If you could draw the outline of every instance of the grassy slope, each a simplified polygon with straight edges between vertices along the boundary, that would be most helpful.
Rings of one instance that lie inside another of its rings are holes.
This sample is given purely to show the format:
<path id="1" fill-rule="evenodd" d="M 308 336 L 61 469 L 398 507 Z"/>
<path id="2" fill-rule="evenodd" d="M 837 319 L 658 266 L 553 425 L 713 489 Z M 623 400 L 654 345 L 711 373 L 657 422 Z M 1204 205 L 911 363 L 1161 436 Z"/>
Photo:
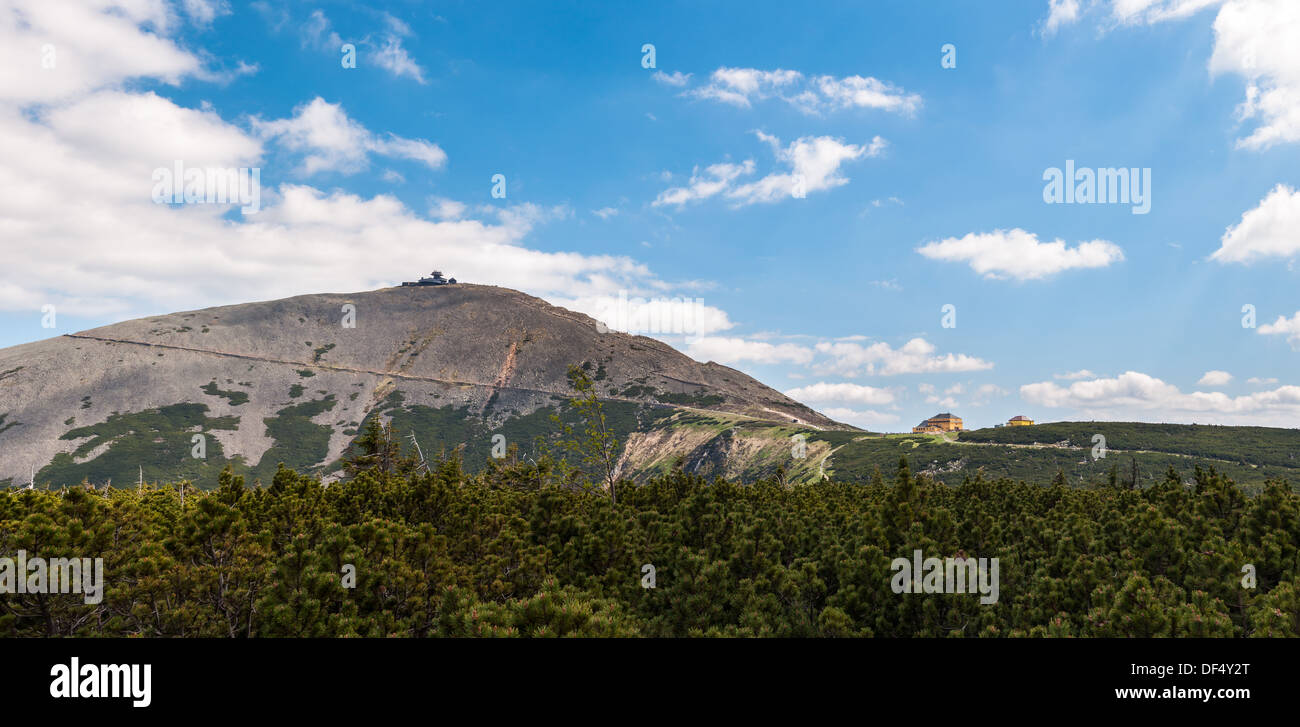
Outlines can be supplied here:
<path id="1" fill-rule="evenodd" d="M 215 437 L 206 436 L 206 459 L 193 458 L 193 435 L 221 429 L 236 429 L 237 417 L 209 417 L 207 405 L 184 403 L 138 412 L 112 415 L 103 423 L 72 429 L 60 438 L 68 440 L 83 440 L 71 454 L 61 453 L 35 475 L 39 484 L 72 485 L 87 479 L 97 484 L 112 480 L 120 486 L 138 480 L 142 466 L 144 479 L 151 481 L 184 479 L 215 485 L 217 475 L 227 462 L 219 442 Z"/>
<path id="2" fill-rule="evenodd" d="M 557 413 L 579 433 L 581 429 L 576 416 L 557 399 L 555 407 L 545 407 L 526 415 L 514 417 L 497 427 L 492 427 L 480 416 L 467 408 L 437 407 L 405 404 L 401 392 L 394 392 L 372 411 L 369 417 L 381 413 L 389 417 L 402 440 L 404 453 L 414 454 L 408 437 L 413 432 L 426 457 L 462 448 L 463 465 L 468 472 L 478 472 L 485 466 L 492 449 L 494 435 L 503 435 L 507 446 L 517 445 L 521 456 L 530 456 L 536 453 L 539 437 L 553 445 L 557 432 L 551 417 Z M 659 421 L 672 414 L 671 410 L 641 406 L 630 402 L 606 401 L 603 405 L 607 425 L 620 446 L 626 442 L 629 433 L 657 426 Z M 325 471 L 336 469 L 338 463 L 332 463 Z"/>
<path id="3" fill-rule="evenodd" d="M 1131 476 L 1132 461 L 1136 461 L 1142 485 L 1163 478 L 1171 465 L 1187 480 L 1196 465 L 1215 468 L 1248 489 L 1258 488 L 1268 479 L 1285 479 L 1294 486 L 1300 483 L 1300 430 L 1253 427 L 1230 427 L 1104 422 L 1069 422 L 1021 427 L 976 430 L 955 435 L 863 435 L 841 432 L 818 433 L 810 436 L 845 445 L 833 455 L 830 469 L 837 480 L 867 480 L 877 466 L 884 473 L 893 472 L 901 455 L 907 455 L 915 471 L 929 470 L 936 478 L 953 485 L 982 468 L 987 475 L 1039 482 L 1062 469 L 1071 485 L 1105 483 L 1113 466 L 1123 481 Z M 1106 437 L 1107 457 L 1095 460 L 1091 457 L 1096 433 Z"/>
<path id="4" fill-rule="evenodd" d="M 97 485 L 110 481 L 120 484 L 137 481 L 142 469 L 146 482 L 187 480 L 204 489 L 216 486 L 218 473 L 229 463 L 237 473 L 268 483 L 280 462 L 305 472 L 327 456 L 330 426 L 312 423 L 311 418 L 336 406 L 332 395 L 321 399 L 285 407 L 262 421 L 273 443 L 256 466 L 249 467 L 242 457 L 227 458 L 219 441 L 209 434 L 214 430 L 232 430 L 239 426 L 239 416 L 210 417 L 204 404 L 182 403 L 139 412 L 112 414 L 106 422 L 70 430 L 61 438 L 81 442 L 71 454 L 61 453 L 36 473 L 36 482 L 56 486 L 77 484 L 86 479 Z M 205 433 L 206 458 L 194 458 L 192 436 Z"/>
<path id="5" fill-rule="evenodd" d="M 1243 464 L 1268 465 L 1291 469 L 1300 469 L 1300 430 L 1279 428 L 1212 426 L 1115 422 L 1060 422 L 1032 426 L 974 430 L 962 433 L 961 441 L 1021 444 L 1069 442 L 1070 446 L 1090 449 L 1094 446 L 1093 437 L 1099 433 L 1105 437 L 1107 447 L 1112 449 L 1168 452 Z"/>

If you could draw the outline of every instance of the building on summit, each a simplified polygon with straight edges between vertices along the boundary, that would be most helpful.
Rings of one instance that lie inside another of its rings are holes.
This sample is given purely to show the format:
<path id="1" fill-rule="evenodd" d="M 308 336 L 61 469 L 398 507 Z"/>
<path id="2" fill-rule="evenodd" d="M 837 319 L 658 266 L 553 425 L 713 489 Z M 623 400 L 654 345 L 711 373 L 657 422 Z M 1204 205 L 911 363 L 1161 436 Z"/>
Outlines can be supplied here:
<path id="1" fill-rule="evenodd" d="M 913 433 L 937 433 L 955 431 L 963 431 L 963 426 L 962 419 L 950 413 L 941 413 L 930 418 L 913 428 Z"/>
<path id="2" fill-rule="evenodd" d="M 1034 424 L 1034 420 L 1022 415 L 1018 415 L 1007 421 L 1007 426 L 1028 426 Z"/>
<path id="3" fill-rule="evenodd" d="M 435 270 L 430 277 L 422 277 L 416 282 L 402 282 L 401 287 L 435 286 L 440 285 L 457 284 L 456 278 L 444 278 L 440 271 Z"/>

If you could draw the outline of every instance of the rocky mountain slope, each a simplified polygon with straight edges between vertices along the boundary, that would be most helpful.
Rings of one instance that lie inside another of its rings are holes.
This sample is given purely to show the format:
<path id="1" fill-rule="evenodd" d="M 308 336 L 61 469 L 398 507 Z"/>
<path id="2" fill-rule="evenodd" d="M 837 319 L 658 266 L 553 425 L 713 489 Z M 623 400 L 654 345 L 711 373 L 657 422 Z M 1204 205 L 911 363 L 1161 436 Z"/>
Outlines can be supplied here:
<path id="1" fill-rule="evenodd" d="M 279 462 L 328 477 L 337 472 L 339 458 L 368 417 L 379 416 L 415 438 L 425 453 L 459 449 L 470 470 L 483 465 L 499 435 L 525 452 L 555 431 L 550 419 L 570 394 L 565 374 L 569 365 L 583 365 L 593 378 L 624 448 L 621 464 L 624 475 L 639 479 L 674 465 L 708 474 L 735 475 L 771 472 L 778 465 L 814 477 L 829 447 L 810 443 L 807 458 L 788 463 L 793 432 L 852 431 L 729 367 L 695 361 L 657 340 L 604 330 L 592 319 L 509 289 L 460 283 L 448 286 L 382 289 L 363 293 L 310 295 L 143 318 L 0 350 L 0 485 L 53 484 L 95 483 L 186 478 L 207 487 L 226 463 L 266 482 Z"/>

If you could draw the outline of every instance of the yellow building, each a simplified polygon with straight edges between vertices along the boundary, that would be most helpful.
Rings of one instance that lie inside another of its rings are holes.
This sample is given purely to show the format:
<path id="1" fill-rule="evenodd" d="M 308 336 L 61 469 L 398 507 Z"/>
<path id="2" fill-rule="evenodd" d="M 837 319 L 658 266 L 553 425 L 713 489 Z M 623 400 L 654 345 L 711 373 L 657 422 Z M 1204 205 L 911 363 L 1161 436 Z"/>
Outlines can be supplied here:
<path id="1" fill-rule="evenodd" d="M 1022 415 L 1018 415 L 1007 421 L 1007 426 L 1026 426 L 1033 425 L 1034 421 Z"/>
<path id="2" fill-rule="evenodd" d="M 936 433 L 954 431 L 963 431 L 962 419 L 950 413 L 941 413 L 924 421 L 913 429 L 913 433 Z"/>

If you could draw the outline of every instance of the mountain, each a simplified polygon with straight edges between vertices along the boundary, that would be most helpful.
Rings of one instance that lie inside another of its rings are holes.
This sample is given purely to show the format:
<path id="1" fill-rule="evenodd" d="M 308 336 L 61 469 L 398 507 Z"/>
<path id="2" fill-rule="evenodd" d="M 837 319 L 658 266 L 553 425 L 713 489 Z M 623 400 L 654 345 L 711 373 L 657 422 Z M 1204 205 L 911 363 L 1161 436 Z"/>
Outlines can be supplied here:
<path id="1" fill-rule="evenodd" d="M 913 470 L 954 485 L 977 472 L 1046 484 L 1060 470 L 1071 485 L 1106 483 L 1113 468 L 1122 482 L 1137 474 L 1142 485 L 1163 478 L 1171 465 L 1187 480 L 1195 466 L 1214 467 L 1251 490 L 1271 478 L 1300 483 L 1300 430 L 1111 422 L 1066 422 L 938 435 L 869 433 L 836 422 L 737 371 L 714 363 L 699 363 L 655 339 L 608 331 L 593 319 L 506 288 L 461 284 L 302 296 L 143 318 L 0 350 L 0 485 L 54 484 L 187 480 L 208 488 L 225 465 L 267 483 L 279 463 L 332 480 L 340 472 L 340 457 L 369 417 L 393 422 L 408 448 L 429 455 L 459 450 L 467 470 L 483 468 L 497 443 L 516 445 L 523 457 L 535 453 L 537 440 L 555 436 L 553 413 L 571 420 L 567 368 L 581 364 L 592 377 L 620 446 L 619 474 L 638 481 L 678 466 L 691 472 L 750 481 L 783 469 L 791 482 L 829 477 L 854 481 L 892 475 L 901 455 L 909 458 Z M 1092 457 L 1098 433 L 1106 438 L 1107 457 Z"/>
<path id="2" fill-rule="evenodd" d="M 594 381 L 622 447 L 621 474 L 639 480 L 676 465 L 707 475 L 752 476 L 770 473 L 791 456 L 791 435 L 800 432 L 856 432 L 726 366 L 696 362 L 660 341 L 606 330 L 591 318 L 509 289 L 469 284 L 383 289 L 347 295 L 319 294 L 148 317 L 0 350 L 0 484 L 37 484 L 116 483 L 186 479 L 209 487 L 226 464 L 267 483 L 278 462 L 329 478 L 339 472 L 339 459 L 368 417 L 383 416 L 428 454 L 460 448 L 468 469 L 484 466 L 498 433 L 527 455 L 538 437 L 555 434 L 551 414 L 565 411 L 568 366 L 582 364 Z M 821 475 L 830 443 L 809 444 L 807 457 L 783 465 L 802 480 Z"/>

